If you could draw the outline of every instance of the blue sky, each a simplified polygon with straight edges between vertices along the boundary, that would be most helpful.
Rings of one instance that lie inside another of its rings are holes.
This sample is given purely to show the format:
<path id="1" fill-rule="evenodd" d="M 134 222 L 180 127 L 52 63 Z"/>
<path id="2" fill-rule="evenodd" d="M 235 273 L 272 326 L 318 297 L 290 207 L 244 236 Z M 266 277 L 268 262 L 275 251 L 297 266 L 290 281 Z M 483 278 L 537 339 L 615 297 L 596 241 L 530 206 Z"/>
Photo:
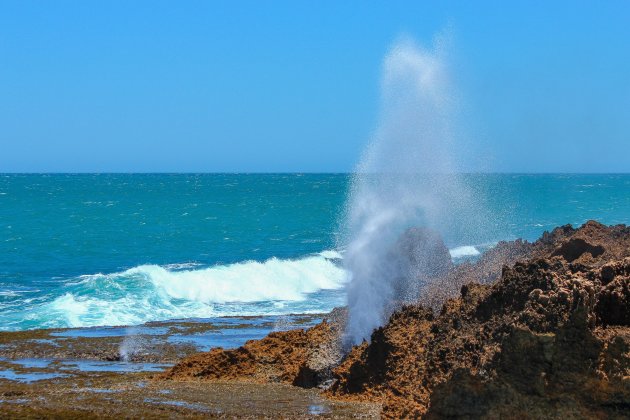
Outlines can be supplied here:
<path id="1" fill-rule="evenodd" d="M 464 131 L 481 155 L 468 169 L 509 172 L 630 172 L 630 2 L 620 1 L 373 2 L 305 1 L 54 1 L 0 0 L 0 172 L 150 172 L 154 171 L 249 172 L 350 172 L 378 120 L 380 68 L 383 56 L 399 36 L 410 36 L 425 45 L 447 26 L 452 36 L 452 57 L 458 92 L 465 104 Z"/>

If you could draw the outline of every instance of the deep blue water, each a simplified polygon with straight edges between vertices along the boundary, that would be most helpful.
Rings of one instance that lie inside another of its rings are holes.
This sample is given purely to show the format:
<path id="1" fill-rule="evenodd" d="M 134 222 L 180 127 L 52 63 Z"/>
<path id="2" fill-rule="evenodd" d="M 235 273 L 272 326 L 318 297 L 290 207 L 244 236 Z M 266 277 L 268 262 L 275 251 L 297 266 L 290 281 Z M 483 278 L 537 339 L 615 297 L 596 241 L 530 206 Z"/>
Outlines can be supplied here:
<path id="1" fill-rule="evenodd" d="M 345 272 L 338 266 L 339 218 L 346 198 L 349 174 L 311 174 L 243 175 L 213 174 L 141 175 L 10 175 L 0 175 L 0 330 L 51 327 L 136 324 L 152 320 L 229 315 L 275 314 L 325 311 L 344 303 Z M 456 237 L 446 236 L 447 244 L 456 255 L 469 253 L 471 245 L 481 250 L 499 240 L 521 237 L 533 241 L 544 231 L 565 223 L 578 225 L 592 218 L 607 224 L 630 223 L 630 175 L 469 175 L 468 179 L 492 216 L 488 228 L 471 243 L 457 242 Z"/>

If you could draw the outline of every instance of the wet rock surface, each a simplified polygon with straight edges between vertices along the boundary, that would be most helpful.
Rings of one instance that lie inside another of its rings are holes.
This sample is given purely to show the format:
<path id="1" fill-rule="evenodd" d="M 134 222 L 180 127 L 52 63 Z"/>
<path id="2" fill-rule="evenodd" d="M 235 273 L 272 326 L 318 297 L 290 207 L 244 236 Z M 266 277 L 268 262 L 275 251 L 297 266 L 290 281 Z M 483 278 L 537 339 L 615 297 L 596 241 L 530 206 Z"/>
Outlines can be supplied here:
<path id="1" fill-rule="evenodd" d="M 90 418 L 120 419 L 141 418 L 145 419 L 162 418 L 167 419 L 194 418 L 378 418 L 380 410 L 378 404 L 355 402 L 332 401 L 324 398 L 314 390 L 306 390 L 283 384 L 258 384 L 233 381 L 219 381 L 210 383 L 162 381 L 145 372 L 123 374 L 107 372 L 83 374 L 79 377 L 43 380 L 30 384 L 16 383 L 0 379 L 0 418 L 5 419 L 83 419 Z"/>
<path id="2" fill-rule="evenodd" d="M 197 353 L 203 348 L 219 344 L 236 347 L 253 334 L 263 337 L 272 330 L 310 327 L 320 322 L 322 315 L 306 315 L 218 318 L 214 319 L 158 322 L 132 327 L 106 327 L 40 330 L 0 333 L 0 418 L 235 418 L 309 418 L 313 417 L 336 418 L 375 418 L 379 416 L 380 404 L 336 401 L 323 398 L 317 389 L 302 389 L 286 384 L 255 383 L 237 380 L 208 382 L 162 380 L 159 374 L 183 357 Z M 322 380 L 322 368 L 329 377 L 331 361 L 315 357 L 304 368 L 300 385 L 317 384 Z M 318 349 L 318 357 L 325 353 Z M 289 333 L 291 343 L 295 337 Z"/>
<path id="3" fill-rule="evenodd" d="M 208 319 L 152 322 L 137 326 L 124 326 L 54 329 L 0 332 L 0 359 L 32 359 L 85 360 L 115 362 L 121 361 L 143 363 L 173 363 L 183 358 L 217 346 L 237 347 L 246 341 L 245 337 L 263 337 L 271 331 L 317 325 L 322 318 L 322 314 L 307 314 L 270 317 L 227 317 Z"/>
<path id="4" fill-rule="evenodd" d="M 274 332 L 261 340 L 250 340 L 241 347 L 234 349 L 215 348 L 209 352 L 197 354 L 186 358 L 162 375 L 163 379 L 183 380 L 198 379 L 236 379 L 262 383 L 269 382 L 284 382 L 307 388 L 318 386 L 332 378 L 332 368 L 342 357 L 339 339 L 345 317 L 345 311 L 337 308 L 319 324 L 311 328 Z"/>
<path id="5" fill-rule="evenodd" d="M 434 418 L 627 418 L 630 414 L 630 228 L 622 225 L 609 227 L 590 221 L 578 229 L 563 226 L 545 234 L 535 243 L 520 241 L 500 243 L 474 263 L 463 263 L 433 277 L 417 303 L 406 305 L 392 315 L 386 325 L 374 331 L 370 341 L 354 347 L 341 358 L 334 350 L 342 330 L 343 321 L 327 321 L 311 329 L 271 335 L 263 340 L 249 342 L 239 350 L 217 350 L 185 359 L 165 374 L 164 378 L 182 380 L 246 379 L 261 382 L 280 382 L 306 387 L 321 386 L 331 399 L 380 402 L 383 418 L 417 417 Z M 318 360 L 322 363 L 312 368 L 313 360 Z"/>

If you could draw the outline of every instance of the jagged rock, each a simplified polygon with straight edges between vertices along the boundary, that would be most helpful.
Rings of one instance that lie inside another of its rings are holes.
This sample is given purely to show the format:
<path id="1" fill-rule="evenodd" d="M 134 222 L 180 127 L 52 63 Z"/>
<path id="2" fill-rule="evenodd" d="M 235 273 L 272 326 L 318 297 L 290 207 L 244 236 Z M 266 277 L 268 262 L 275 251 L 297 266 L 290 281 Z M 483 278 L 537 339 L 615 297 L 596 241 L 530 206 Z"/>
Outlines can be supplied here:
<path id="1" fill-rule="evenodd" d="M 630 312 L 627 274 L 630 270 L 624 258 L 630 256 L 630 230 L 624 226 L 607 227 L 591 221 L 578 230 L 566 226 L 554 230 L 533 244 L 518 244 L 521 262 L 503 267 L 496 282 L 491 285 L 464 284 L 459 298 L 447 299 L 438 316 L 430 321 L 419 315 L 419 308 L 406 307 L 392 316 L 388 324 L 376 331 L 373 340 L 386 336 L 388 346 L 378 345 L 387 352 L 380 356 L 386 367 L 381 375 L 369 375 L 364 372 L 377 372 L 371 366 L 371 345 L 353 349 L 351 366 L 344 362 L 334 371 L 338 381 L 329 393 L 335 397 L 380 400 L 383 404 L 383 416 L 387 418 L 415 417 L 438 418 L 529 418 L 623 417 L 630 408 L 630 334 L 627 321 Z M 456 269 L 448 275 L 459 282 L 481 278 L 489 267 L 496 271 L 496 261 L 501 257 L 498 253 L 469 266 Z M 412 333 L 425 324 L 426 333 L 419 338 Z M 510 244 L 504 244 L 502 255 L 506 255 Z"/>
<path id="2" fill-rule="evenodd" d="M 229 379 L 285 382 L 307 387 L 332 383 L 326 394 L 331 398 L 379 401 L 383 404 L 382 417 L 391 418 L 627 418 L 630 411 L 630 229 L 622 225 L 609 227 L 590 221 L 578 229 L 566 225 L 553 230 L 534 243 L 519 241 L 502 243 L 481 257 L 479 262 L 462 264 L 436 274 L 422 290 L 434 297 L 420 296 L 420 302 L 403 306 L 391 315 L 388 322 L 372 334 L 371 341 L 354 347 L 342 358 L 335 352 L 343 322 L 326 322 L 311 329 L 271 334 L 263 340 L 248 342 L 241 350 L 216 350 L 186 359 L 163 376 L 173 379 Z M 406 239 L 402 239 L 400 249 L 408 249 L 413 233 Z"/>
<path id="3" fill-rule="evenodd" d="M 574 238 L 576 239 L 571 239 L 565 242 L 550 255 L 553 256 L 562 256 L 567 262 L 573 262 L 582 256 L 587 253 L 591 255 L 591 257 L 597 257 L 604 253 L 604 247 L 597 245 L 593 245 L 580 238 Z"/>
<path id="4" fill-rule="evenodd" d="M 257 382 L 284 382 L 307 388 L 318 386 L 330 378 L 332 366 L 336 365 L 341 357 L 340 337 L 346 315 L 344 309 L 336 309 L 321 323 L 306 330 L 302 329 L 273 332 L 261 340 L 250 340 L 243 346 L 236 349 L 228 350 L 217 348 L 205 353 L 200 353 L 184 359 L 159 377 L 164 379 L 179 380 L 202 379 L 206 380 L 221 379 L 236 379 Z"/>
<path id="5" fill-rule="evenodd" d="M 597 314 L 602 324 L 609 325 L 630 326 L 630 277 L 619 277 L 602 287 L 597 306 Z"/>

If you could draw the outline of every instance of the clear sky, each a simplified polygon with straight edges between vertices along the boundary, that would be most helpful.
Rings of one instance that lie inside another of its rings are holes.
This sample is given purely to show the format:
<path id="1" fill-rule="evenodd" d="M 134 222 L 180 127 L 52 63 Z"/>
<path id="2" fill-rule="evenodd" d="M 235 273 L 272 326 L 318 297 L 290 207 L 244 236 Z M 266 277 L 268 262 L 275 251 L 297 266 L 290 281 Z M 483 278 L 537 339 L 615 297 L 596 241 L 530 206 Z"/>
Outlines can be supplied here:
<path id="1" fill-rule="evenodd" d="M 428 45 L 436 33 L 450 27 L 457 85 L 466 106 L 466 134 L 488 160 L 476 169 L 513 172 L 630 172 L 630 1 L 414 1 L 410 2 L 324 1 L 50 1 L 0 0 L 0 172 L 182 172 L 350 172 L 377 122 L 381 63 L 384 55 L 401 34 Z"/>

